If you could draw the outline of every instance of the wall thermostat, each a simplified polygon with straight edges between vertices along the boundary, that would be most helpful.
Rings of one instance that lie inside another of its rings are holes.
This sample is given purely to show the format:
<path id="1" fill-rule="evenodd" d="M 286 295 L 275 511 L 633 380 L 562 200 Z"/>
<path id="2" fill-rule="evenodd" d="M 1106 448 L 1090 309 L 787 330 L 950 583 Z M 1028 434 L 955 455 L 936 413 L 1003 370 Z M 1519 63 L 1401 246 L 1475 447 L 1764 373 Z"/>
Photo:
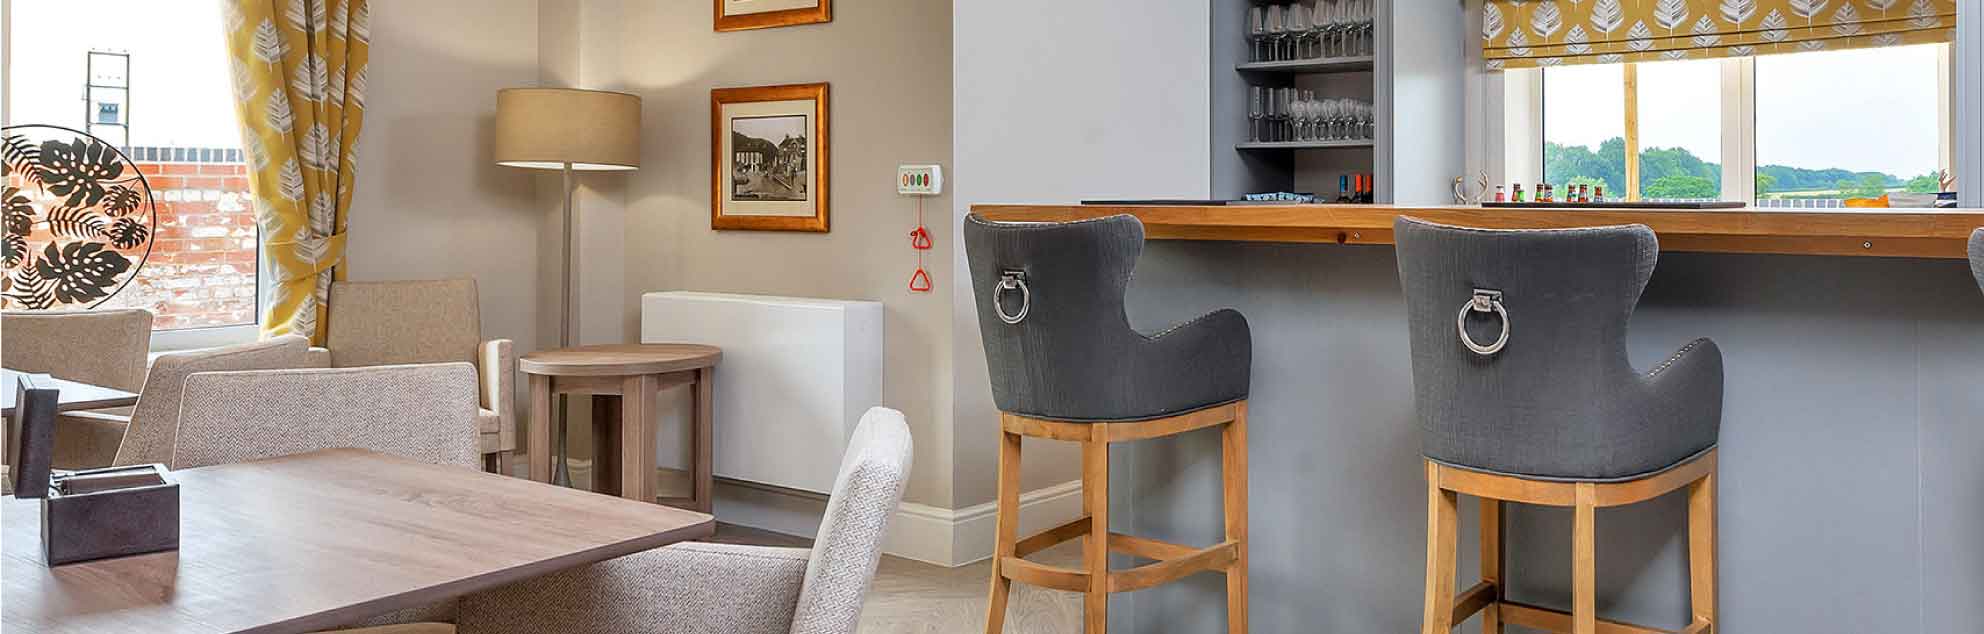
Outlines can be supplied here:
<path id="1" fill-rule="evenodd" d="M 898 165 L 898 193 L 904 195 L 919 195 L 932 196 L 941 194 L 943 183 L 941 165 Z"/>

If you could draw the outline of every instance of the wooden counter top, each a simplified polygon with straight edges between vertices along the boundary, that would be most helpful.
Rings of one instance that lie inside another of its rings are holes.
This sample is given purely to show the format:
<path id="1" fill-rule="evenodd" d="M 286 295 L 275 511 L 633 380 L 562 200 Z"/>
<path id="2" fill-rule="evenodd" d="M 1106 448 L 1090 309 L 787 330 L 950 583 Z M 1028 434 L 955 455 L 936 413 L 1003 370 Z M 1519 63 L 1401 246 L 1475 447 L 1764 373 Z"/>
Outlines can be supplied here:
<path id="1" fill-rule="evenodd" d="M 998 221 L 1065 221 L 1128 213 L 1142 219 L 1149 239 L 1358 244 L 1391 244 L 1393 220 L 1400 214 L 1437 223 L 1484 228 L 1555 228 L 1645 223 L 1658 234 L 1663 251 L 1945 258 L 1965 258 L 1969 233 L 1984 225 L 1984 210 L 1858 209 L 1785 211 L 1767 210 L 1670 211 L 1666 210 L 1492 209 L 1456 206 L 1328 205 L 1136 206 L 1080 205 L 973 205 L 972 211 Z"/>

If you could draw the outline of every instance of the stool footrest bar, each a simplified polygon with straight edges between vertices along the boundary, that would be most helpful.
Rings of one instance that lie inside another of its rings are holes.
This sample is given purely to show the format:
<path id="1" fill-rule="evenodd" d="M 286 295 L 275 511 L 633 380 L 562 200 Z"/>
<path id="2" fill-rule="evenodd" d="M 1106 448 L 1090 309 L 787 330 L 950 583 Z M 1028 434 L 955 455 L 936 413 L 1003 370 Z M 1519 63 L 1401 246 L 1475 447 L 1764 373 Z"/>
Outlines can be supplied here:
<path id="1" fill-rule="evenodd" d="M 1108 574 L 1109 592 L 1114 593 L 1134 591 L 1167 583 L 1198 572 L 1226 570 L 1237 558 L 1238 547 L 1236 542 L 1228 541 L 1192 553 L 1185 556 Z"/>
<path id="2" fill-rule="evenodd" d="M 1067 541 L 1088 535 L 1091 522 L 1089 515 L 1020 540 L 1015 544 L 1015 556 L 1023 558 Z"/>
<path id="3" fill-rule="evenodd" d="M 1479 611 L 1496 603 L 1497 594 L 1497 586 L 1491 581 L 1482 581 L 1457 596 L 1454 603 L 1451 623 L 1460 623 Z"/>
<path id="4" fill-rule="evenodd" d="M 1572 632 L 1572 615 L 1567 612 L 1516 602 L 1503 601 L 1499 604 L 1503 623 L 1560 633 Z M 1600 619 L 1596 622 L 1598 634 L 1679 634 L 1674 631 Z"/>
<path id="5" fill-rule="evenodd" d="M 1088 573 L 1060 567 L 1043 565 L 1015 557 L 1006 557 L 1001 560 L 1001 574 L 1006 578 L 1019 583 L 1071 592 L 1084 592 L 1088 590 L 1090 577 Z"/>

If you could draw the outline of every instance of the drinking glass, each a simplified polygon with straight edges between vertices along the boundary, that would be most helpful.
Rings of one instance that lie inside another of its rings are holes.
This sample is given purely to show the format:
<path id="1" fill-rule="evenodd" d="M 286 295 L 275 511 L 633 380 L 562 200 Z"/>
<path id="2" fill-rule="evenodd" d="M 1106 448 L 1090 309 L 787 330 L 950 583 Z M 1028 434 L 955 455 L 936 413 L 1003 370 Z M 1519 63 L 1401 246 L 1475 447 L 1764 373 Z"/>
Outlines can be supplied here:
<path id="1" fill-rule="evenodd" d="M 1360 43 L 1360 55 L 1371 55 L 1375 54 L 1374 38 L 1375 10 L 1371 0 L 1363 0 L 1359 15 L 1361 34 L 1359 39 Z"/>
<path id="2" fill-rule="evenodd" d="M 1289 4 L 1285 11 L 1286 21 L 1286 29 L 1291 41 L 1289 58 L 1294 59 L 1299 59 L 1305 56 L 1302 52 L 1303 43 L 1306 37 L 1307 26 L 1310 22 L 1307 7 L 1299 2 Z"/>
<path id="3" fill-rule="evenodd" d="M 1264 8 L 1258 5 L 1253 5 L 1249 9 L 1247 28 L 1248 28 L 1247 36 L 1251 46 L 1249 61 L 1262 61 L 1261 46 L 1262 40 L 1265 36 L 1266 30 Z"/>
<path id="4" fill-rule="evenodd" d="M 1328 0 L 1316 0 L 1310 11 L 1310 23 L 1308 27 L 1308 35 L 1314 43 L 1314 54 L 1307 56 L 1313 58 L 1322 58 L 1327 56 L 1324 43 L 1324 32 L 1327 26 Z"/>
<path id="5" fill-rule="evenodd" d="M 1258 142 L 1262 140 L 1261 129 L 1261 123 L 1264 117 L 1263 104 L 1263 86 L 1249 86 L 1249 104 L 1248 117 L 1250 125 L 1249 141 Z"/>
<path id="6" fill-rule="evenodd" d="M 1283 9 L 1281 5 L 1269 5 L 1267 9 L 1267 38 L 1269 42 L 1267 61 L 1275 61 L 1279 59 L 1279 48 L 1284 32 L 1285 27 Z"/>

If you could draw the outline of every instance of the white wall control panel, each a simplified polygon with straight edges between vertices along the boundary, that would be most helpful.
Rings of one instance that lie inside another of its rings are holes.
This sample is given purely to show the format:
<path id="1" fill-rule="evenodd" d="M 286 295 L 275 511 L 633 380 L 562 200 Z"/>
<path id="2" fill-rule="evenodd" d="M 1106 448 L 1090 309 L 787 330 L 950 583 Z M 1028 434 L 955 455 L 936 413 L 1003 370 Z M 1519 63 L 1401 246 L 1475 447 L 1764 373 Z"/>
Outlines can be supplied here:
<path id="1" fill-rule="evenodd" d="M 927 195 L 932 196 L 941 194 L 943 185 L 941 165 L 898 165 L 898 193 L 905 195 Z"/>

